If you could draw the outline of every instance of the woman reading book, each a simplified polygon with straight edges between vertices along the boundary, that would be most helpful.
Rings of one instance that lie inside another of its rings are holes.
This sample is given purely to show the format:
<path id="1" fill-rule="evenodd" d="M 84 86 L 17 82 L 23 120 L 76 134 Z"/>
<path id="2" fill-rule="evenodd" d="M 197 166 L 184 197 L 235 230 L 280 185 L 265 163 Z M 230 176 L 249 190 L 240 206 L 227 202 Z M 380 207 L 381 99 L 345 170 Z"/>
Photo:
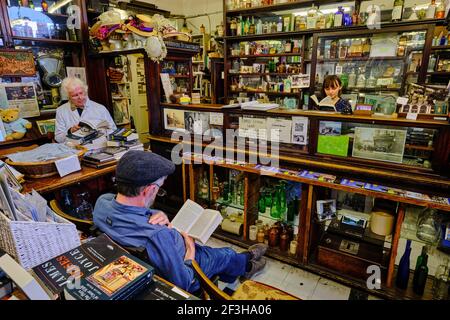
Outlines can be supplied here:
<path id="1" fill-rule="evenodd" d="M 342 93 L 342 83 L 339 77 L 335 75 L 329 75 L 325 77 L 322 88 L 323 94 L 325 97 L 318 105 L 319 110 L 330 111 L 327 108 L 334 106 L 335 111 L 344 114 L 352 114 L 352 109 L 350 103 L 346 100 L 341 97 Z"/>
<path id="2" fill-rule="evenodd" d="M 73 77 L 66 77 L 61 84 L 62 91 L 66 93 L 69 101 L 57 108 L 56 112 L 55 131 L 55 140 L 60 143 L 64 143 L 68 134 L 76 132 L 81 128 L 80 124 L 84 119 L 86 123 L 108 123 L 107 133 L 110 133 L 116 129 L 116 126 L 109 112 L 104 106 L 89 99 L 87 93 L 87 86 L 79 78 Z M 100 128 L 91 128 L 95 130 Z"/>
<path id="3" fill-rule="evenodd" d="M 266 244 L 257 244 L 250 247 L 246 252 L 238 253 L 230 248 L 213 248 L 197 244 L 190 236 L 173 228 L 166 215 L 162 212 L 150 208 L 167 176 L 174 172 L 175 167 L 172 162 L 160 156 L 150 152 L 131 150 L 122 156 L 117 165 L 116 172 L 116 178 L 118 194 L 104 194 L 97 200 L 93 214 L 95 225 L 115 241 L 124 246 L 139 247 L 145 247 L 150 263 L 159 275 L 181 288 L 192 293 L 200 289 L 200 285 L 194 274 L 191 263 L 195 259 L 207 276 L 211 278 L 217 275 L 222 281 L 232 283 L 240 276 L 251 277 L 264 268 L 266 261 L 263 256 L 267 248 Z"/>

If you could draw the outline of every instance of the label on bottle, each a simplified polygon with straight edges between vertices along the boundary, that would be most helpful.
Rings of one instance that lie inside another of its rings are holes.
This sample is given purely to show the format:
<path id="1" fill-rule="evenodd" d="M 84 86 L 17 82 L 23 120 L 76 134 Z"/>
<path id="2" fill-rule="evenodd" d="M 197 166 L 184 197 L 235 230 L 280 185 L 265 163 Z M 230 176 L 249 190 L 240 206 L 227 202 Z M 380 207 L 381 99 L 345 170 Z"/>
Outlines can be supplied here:
<path id="1" fill-rule="evenodd" d="M 334 20 L 334 27 L 341 27 L 342 25 L 343 14 L 336 14 Z"/>
<path id="2" fill-rule="evenodd" d="M 403 6 L 396 6 L 393 8 L 392 15 L 392 20 L 396 21 L 397 20 L 401 20 L 403 11 Z"/>

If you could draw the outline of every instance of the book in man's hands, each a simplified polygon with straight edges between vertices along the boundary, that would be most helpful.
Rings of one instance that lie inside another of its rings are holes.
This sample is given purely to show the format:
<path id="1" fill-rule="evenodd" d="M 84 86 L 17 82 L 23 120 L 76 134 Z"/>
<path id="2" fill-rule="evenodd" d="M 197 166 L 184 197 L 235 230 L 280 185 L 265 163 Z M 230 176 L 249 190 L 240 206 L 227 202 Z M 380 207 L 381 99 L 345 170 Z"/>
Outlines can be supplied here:
<path id="1" fill-rule="evenodd" d="M 188 199 L 171 222 L 174 228 L 175 228 L 179 231 L 185 231 L 188 235 L 204 244 L 207 242 L 211 235 L 221 223 L 223 218 L 218 210 L 205 209 L 193 201 Z"/>
<path id="2" fill-rule="evenodd" d="M 316 95 L 312 95 L 310 98 L 316 104 L 320 111 L 328 111 L 337 112 L 335 105 L 330 97 L 328 97 L 328 96 L 324 98 L 319 102 L 317 97 Z"/>

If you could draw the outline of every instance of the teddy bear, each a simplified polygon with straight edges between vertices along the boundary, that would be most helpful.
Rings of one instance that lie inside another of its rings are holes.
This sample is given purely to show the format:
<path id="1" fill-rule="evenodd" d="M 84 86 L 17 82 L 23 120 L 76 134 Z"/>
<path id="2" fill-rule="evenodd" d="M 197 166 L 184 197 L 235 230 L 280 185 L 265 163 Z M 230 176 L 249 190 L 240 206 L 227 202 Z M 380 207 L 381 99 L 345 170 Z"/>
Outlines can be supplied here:
<path id="1" fill-rule="evenodd" d="M 5 129 L 6 133 L 6 140 L 8 141 L 12 140 L 21 139 L 25 136 L 26 130 L 32 128 L 32 124 L 26 119 L 19 118 L 19 112 L 20 112 L 18 108 L 9 109 L 1 110 L 1 117 L 4 124 Z"/>

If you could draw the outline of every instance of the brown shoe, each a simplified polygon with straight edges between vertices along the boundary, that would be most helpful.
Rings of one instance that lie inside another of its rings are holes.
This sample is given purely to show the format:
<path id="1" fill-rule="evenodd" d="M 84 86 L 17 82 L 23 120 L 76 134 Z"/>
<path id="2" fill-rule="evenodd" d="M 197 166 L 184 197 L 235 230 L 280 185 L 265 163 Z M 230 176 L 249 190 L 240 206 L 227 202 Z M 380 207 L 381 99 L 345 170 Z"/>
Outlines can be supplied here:
<path id="1" fill-rule="evenodd" d="M 258 260 L 250 260 L 251 264 L 251 269 L 250 271 L 245 273 L 245 278 L 249 279 L 256 275 L 258 273 L 263 270 L 267 262 L 265 258 L 261 258 Z"/>
<path id="2" fill-rule="evenodd" d="M 257 243 L 259 244 L 255 244 L 249 247 L 248 250 L 252 256 L 251 260 L 259 260 L 265 253 L 268 247 L 268 245 L 263 243 Z"/>

